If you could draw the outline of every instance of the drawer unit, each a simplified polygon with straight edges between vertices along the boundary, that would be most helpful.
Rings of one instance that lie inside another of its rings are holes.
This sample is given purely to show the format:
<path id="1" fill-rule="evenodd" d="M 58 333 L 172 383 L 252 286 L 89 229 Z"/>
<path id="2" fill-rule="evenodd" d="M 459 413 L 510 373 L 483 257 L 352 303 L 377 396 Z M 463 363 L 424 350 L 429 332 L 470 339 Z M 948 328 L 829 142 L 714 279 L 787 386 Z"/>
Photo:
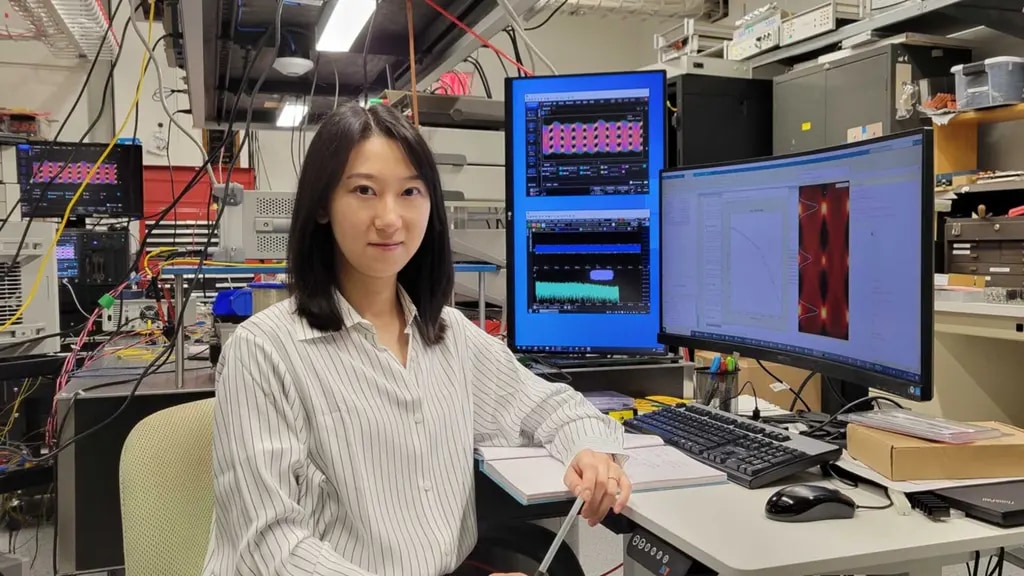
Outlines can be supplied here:
<path id="1" fill-rule="evenodd" d="M 437 163 L 457 165 L 462 164 L 496 166 L 505 166 L 505 143 L 504 132 L 495 130 L 477 130 L 421 126 L 421 133 L 435 155 Z"/>
<path id="2" fill-rule="evenodd" d="M 446 200 L 467 200 L 504 202 L 505 196 L 505 171 L 504 167 L 472 165 L 451 165 L 439 164 L 438 167 L 443 190 Z"/>
<path id="3" fill-rule="evenodd" d="M 979 275 L 1017 275 L 1024 276 L 1024 264 L 984 263 L 951 263 L 948 270 L 952 273 Z"/>
<path id="4" fill-rule="evenodd" d="M 1013 264 L 1024 264 L 1024 242 L 1014 241 L 972 241 L 968 242 L 953 242 L 950 247 L 948 262 L 954 264 L 985 262 Z"/>
<path id="5" fill-rule="evenodd" d="M 1024 287 L 1024 218 L 997 217 L 977 219 L 948 219 L 945 225 L 946 272 L 985 276 L 987 286 L 1006 287 Z"/>

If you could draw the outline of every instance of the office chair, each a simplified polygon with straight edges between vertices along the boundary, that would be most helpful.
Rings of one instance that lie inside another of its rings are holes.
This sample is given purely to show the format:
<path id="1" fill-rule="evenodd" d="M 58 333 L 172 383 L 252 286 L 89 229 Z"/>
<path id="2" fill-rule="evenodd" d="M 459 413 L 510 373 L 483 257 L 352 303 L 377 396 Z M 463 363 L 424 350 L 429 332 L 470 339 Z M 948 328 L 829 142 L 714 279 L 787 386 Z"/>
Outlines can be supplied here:
<path id="1" fill-rule="evenodd" d="M 164 409 L 145 418 L 132 429 L 123 446 L 120 463 L 120 491 L 125 569 L 127 576 L 148 576 L 168 574 L 200 574 L 204 564 L 213 512 L 212 444 L 214 399 L 206 399 Z"/>
<path id="2" fill-rule="evenodd" d="M 179 405 L 159 411 L 140 421 L 130 433 L 122 450 L 120 465 L 120 491 L 125 569 L 127 576 L 182 575 L 201 573 L 206 553 L 213 512 L 212 448 L 214 398 Z M 477 546 L 469 559 L 486 562 L 499 561 L 519 557 L 538 567 L 554 537 L 553 532 L 535 524 L 514 521 L 496 523 L 482 527 Z M 553 576 L 585 576 L 573 552 L 564 542 L 547 573 Z"/>

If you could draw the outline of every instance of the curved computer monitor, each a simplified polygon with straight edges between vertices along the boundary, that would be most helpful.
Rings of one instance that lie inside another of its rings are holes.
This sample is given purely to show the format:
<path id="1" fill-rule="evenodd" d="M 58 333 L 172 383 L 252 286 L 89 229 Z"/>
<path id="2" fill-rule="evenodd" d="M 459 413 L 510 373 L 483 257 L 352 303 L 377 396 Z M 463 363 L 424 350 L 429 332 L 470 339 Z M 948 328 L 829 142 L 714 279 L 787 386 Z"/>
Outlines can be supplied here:
<path id="1" fill-rule="evenodd" d="M 665 347 L 658 342 L 660 291 L 660 172 L 665 163 L 667 125 L 666 75 L 661 71 L 513 78 L 506 79 L 506 245 L 507 261 L 506 312 L 508 345 L 518 353 L 569 355 L 603 354 L 640 356 L 665 354 Z"/>
<path id="2" fill-rule="evenodd" d="M 932 231 L 933 208 L 932 141 L 930 128 L 799 154 L 662 172 L 662 245 L 672 249 L 663 250 L 661 343 L 726 353 L 736 352 L 753 358 L 795 366 L 862 386 L 875 388 L 914 400 L 932 399 L 933 313 Z"/>

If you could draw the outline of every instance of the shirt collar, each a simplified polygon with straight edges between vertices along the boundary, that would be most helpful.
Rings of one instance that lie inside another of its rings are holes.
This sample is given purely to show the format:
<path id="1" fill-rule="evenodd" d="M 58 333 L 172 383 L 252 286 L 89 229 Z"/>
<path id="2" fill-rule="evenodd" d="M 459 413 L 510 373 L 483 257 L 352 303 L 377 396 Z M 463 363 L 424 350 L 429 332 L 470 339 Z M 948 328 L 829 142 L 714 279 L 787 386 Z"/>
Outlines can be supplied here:
<path id="1" fill-rule="evenodd" d="M 336 304 L 342 315 L 342 331 L 361 325 L 367 328 L 372 328 L 372 324 L 361 316 L 343 296 L 339 290 L 335 290 L 334 295 Z M 398 284 L 398 294 L 400 303 L 403 308 L 406 323 L 405 332 L 411 333 L 413 323 L 417 314 L 417 310 L 412 300 L 402 286 Z M 306 340 L 328 335 L 335 332 L 320 330 L 311 326 L 302 318 L 297 318 L 300 324 L 299 340 Z"/>

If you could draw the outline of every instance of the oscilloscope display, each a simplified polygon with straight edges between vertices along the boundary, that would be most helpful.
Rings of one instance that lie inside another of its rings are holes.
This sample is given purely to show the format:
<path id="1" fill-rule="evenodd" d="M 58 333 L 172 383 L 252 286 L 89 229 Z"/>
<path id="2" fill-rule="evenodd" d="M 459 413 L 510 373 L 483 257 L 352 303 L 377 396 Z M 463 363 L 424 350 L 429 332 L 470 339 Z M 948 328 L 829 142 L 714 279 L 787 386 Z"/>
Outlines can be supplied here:
<path id="1" fill-rule="evenodd" d="M 596 94 L 589 98 L 568 94 L 563 98 L 528 103 L 526 118 L 527 174 L 527 196 L 613 195 L 647 194 L 649 189 L 649 139 L 647 127 L 649 96 L 639 90 L 635 95 L 616 94 L 611 97 Z"/>
<path id="2" fill-rule="evenodd" d="M 86 187 L 72 209 L 72 216 L 90 216 L 94 215 L 132 217 L 141 216 L 142 202 L 142 170 L 141 147 L 136 145 L 115 145 L 101 164 L 96 162 L 107 145 L 57 143 L 53 144 L 20 144 L 16 148 L 17 171 L 23 216 L 62 216 L 71 200 L 84 182 Z"/>
<path id="3" fill-rule="evenodd" d="M 506 81 L 506 236 L 507 258 L 506 293 L 507 343 L 515 353 L 584 356 L 600 355 L 661 356 L 667 349 L 658 340 L 661 310 L 661 202 L 659 172 L 664 167 L 667 128 L 666 75 L 662 70 L 511 78 Z"/>
<path id="4" fill-rule="evenodd" d="M 529 271 L 528 290 L 528 306 L 530 312 L 647 314 L 651 309 L 650 272 L 650 212 L 646 210 L 627 210 L 623 211 L 549 212 L 527 214 L 528 238 L 527 266 Z"/>

